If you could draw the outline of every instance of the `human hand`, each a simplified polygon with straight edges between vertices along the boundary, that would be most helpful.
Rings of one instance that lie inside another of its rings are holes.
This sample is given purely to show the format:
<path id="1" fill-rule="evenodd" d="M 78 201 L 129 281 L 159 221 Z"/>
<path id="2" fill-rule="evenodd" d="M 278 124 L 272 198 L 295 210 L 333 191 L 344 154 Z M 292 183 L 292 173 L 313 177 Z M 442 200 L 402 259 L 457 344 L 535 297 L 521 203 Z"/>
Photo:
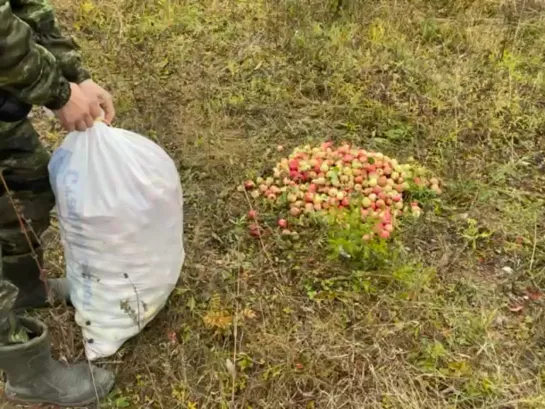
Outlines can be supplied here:
<path id="1" fill-rule="evenodd" d="M 97 100 L 100 106 L 104 112 L 104 122 L 110 124 L 113 120 L 115 116 L 115 110 L 112 97 L 107 91 L 93 81 L 94 80 L 89 79 L 78 85 L 80 89 L 86 97 L 90 100 Z"/>
<path id="2" fill-rule="evenodd" d="M 70 83 L 71 93 L 69 101 L 61 108 L 54 112 L 64 128 L 70 132 L 77 130 L 82 132 L 93 126 L 94 119 L 100 116 L 100 106 L 97 98 L 91 99 L 86 97 L 86 96 L 77 84 Z"/>

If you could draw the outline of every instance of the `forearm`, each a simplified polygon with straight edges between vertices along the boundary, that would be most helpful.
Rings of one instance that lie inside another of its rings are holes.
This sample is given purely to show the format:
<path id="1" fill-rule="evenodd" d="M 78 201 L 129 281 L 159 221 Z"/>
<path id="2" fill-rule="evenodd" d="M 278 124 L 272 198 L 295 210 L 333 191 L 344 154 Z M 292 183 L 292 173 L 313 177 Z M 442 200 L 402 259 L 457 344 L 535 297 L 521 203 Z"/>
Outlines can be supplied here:
<path id="1" fill-rule="evenodd" d="M 48 51 L 33 40 L 32 31 L 29 26 L 13 14 L 9 0 L 0 0 L 0 88 L 23 101 L 35 105 L 43 105 L 55 110 L 61 108 L 68 100 L 70 96 L 70 87 L 68 81 L 63 75 L 54 56 Z"/>
<path id="2" fill-rule="evenodd" d="M 83 68 L 80 52 L 78 45 L 71 37 L 62 35 L 54 15 L 53 9 L 47 0 L 11 0 L 11 2 L 14 14 L 29 25 L 32 29 L 37 43 L 44 47 L 53 54 L 64 76 L 69 82 L 80 83 L 90 78 L 88 71 Z"/>

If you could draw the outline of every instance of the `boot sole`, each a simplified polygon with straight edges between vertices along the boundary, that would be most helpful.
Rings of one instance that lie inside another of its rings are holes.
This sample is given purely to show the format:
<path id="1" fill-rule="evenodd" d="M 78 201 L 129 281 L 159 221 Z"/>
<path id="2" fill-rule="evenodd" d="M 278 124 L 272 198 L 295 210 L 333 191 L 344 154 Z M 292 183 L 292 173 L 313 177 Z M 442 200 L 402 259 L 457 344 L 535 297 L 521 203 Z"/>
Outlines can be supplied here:
<path id="1" fill-rule="evenodd" d="M 10 402 L 15 404 L 22 405 L 36 404 L 41 405 L 52 405 L 62 407 L 80 407 L 92 404 L 97 402 L 96 397 L 88 400 L 75 403 L 62 403 L 53 401 L 45 400 L 23 399 L 13 398 L 5 394 L 6 399 Z"/>
<path id="2" fill-rule="evenodd" d="M 31 404 L 44 405 L 52 405 L 60 407 L 79 407 L 86 406 L 91 404 L 99 402 L 106 397 L 97 400 L 96 396 L 87 400 L 83 401 L 68 403 L 64 403 L 51 400 L 42 400 L 29 398 L 29 399 L 11 396 L 10 395 L 6 384 L 6 387 L 4 391 L 4 395 L 7 401 L 20 405 L 27 405 Z M 112 382 L 112 385 L 109 389 L 110 392 L 113 388 L 114 384 Z"/>

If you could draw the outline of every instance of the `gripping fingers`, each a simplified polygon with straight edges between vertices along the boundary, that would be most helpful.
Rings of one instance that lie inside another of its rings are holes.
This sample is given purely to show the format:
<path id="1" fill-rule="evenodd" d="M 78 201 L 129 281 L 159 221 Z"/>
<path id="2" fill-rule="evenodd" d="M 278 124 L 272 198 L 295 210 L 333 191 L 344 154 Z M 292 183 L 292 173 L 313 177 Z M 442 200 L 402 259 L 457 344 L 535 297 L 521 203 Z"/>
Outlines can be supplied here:
<path id="1" fill-rule="evenodd" d="M 84 132 L 87 128 L 87 126 L 85 120 L 78 120 L 75 127 L 77 131 Z"/>
<path id="2" fill-rule="evenodd" d="M 89 104 L 90 114 L 91 116 L 93 121 L 101 116 L 101 108 L 99 103 L 97 99 Z"/>
<path id="3" fill-rule="evenodd" d="M 105 114 L 105 122 L 110 124 L 113 120 L 115 116 L 115 110 L 113 102 L 111 97 L 107 96 L 101 102 L 101 106 Z"/>
<path id="4" fill-rule="evenodd" d="M 89 128 L 93 127 L 94 122 L 93 118 L 89 113 L 87 116 L 86 114 L 84 121 L 86 125 L 87 128 Z"/>
<path id="5" fill-rule="evenodd" d="M 63 124 L 63 126 L 68 132 L 72 132 L 76 129 L 76 125 L 75 123 L 71 121 L 67 121 L 65 120 Z"/>

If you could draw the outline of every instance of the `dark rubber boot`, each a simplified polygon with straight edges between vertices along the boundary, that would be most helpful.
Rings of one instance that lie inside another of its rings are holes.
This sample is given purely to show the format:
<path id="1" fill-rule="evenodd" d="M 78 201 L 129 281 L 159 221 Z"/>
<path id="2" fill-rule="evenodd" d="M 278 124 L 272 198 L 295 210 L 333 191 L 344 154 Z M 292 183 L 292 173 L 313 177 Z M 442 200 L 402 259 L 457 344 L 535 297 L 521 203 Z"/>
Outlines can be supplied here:
<path id="1" fill-rule="evenodd" d="M 32 319 L 20 318 L 21 325 L 29 330 L 31 339 L 28 343 L 0 346 L 0 369 L 5 372 L 7 379 L 5 386 L 5 396 L 10 401 L 23 404 L 45 404 L 74 407 L 85 406 L 102 399 L 110 392 L 114 384 L 114 376 L 111 372 L 92 366 L 87 363 L 81 363 L 71 366 L 66 366 L 52 359 L 50 349 L 50 339 L 47 327 L 38 320 Z"/>
<path id="2" fill-rule="evenodd" d="M 34 256 L 30 253 L 19 255 L 2 256 L 2 262 L 3 278 L 7 279 L 17 286 L 19 291 L 15 306 L 16 310 L 46 307 L 50 305 L 49 300 L 56 302 L 64 301 L 69 302 L 69 296 L 68 285 L 66 279 L 48 280 L 50 293 L 51 298 L 48 295 L 45 284 L 40 277 L 40 270 L 35 258 L 43 267 L 43 250 L 39 248 L 35 250 L 36 256 Z"/>

